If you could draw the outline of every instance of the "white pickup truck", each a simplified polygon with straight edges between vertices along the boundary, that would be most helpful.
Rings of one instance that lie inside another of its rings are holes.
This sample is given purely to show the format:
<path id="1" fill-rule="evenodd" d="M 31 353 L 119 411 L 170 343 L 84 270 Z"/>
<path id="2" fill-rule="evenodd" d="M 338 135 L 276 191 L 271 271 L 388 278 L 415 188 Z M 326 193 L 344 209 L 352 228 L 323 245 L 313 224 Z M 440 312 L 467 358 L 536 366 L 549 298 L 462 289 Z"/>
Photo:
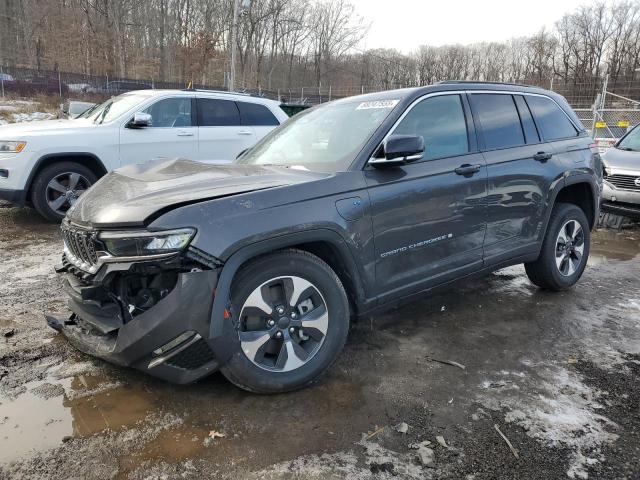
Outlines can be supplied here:
<path id="1" fill-rule="evenodd" d="M 212 91 L 184 90 L 142 90 L 122 94 L 92 108 L 76 119 L 43 121 L 0 126 L 0 198 L 21 206 L 31 203 L 44 218 L 59 222 L 70 207 L 81 194 L 107 172 L 124 165 L 179 157 L 206 162 L 223 163 L 232 161 L 242 151 L 252 146 L 265 135 L 288 118 L 278 102 L 242 94 Z"/>

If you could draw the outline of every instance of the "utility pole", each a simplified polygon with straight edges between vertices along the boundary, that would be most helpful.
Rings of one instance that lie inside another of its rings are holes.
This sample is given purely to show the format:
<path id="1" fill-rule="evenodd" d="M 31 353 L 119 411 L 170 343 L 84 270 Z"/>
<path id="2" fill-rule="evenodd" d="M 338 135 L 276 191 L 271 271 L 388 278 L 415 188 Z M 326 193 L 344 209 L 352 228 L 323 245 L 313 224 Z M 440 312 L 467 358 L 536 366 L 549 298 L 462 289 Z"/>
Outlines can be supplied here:
<path id="1" fill-rule="evenodd" d="M 237 31 L 239 16 L 245 14 L 251 6 L 251 0 L 234 0 L 234 4 L 233 19 L 231 33 L 231 43 L 230 68 L 228 90 L 233 92 L 235 89 L 236 58 Z"/>

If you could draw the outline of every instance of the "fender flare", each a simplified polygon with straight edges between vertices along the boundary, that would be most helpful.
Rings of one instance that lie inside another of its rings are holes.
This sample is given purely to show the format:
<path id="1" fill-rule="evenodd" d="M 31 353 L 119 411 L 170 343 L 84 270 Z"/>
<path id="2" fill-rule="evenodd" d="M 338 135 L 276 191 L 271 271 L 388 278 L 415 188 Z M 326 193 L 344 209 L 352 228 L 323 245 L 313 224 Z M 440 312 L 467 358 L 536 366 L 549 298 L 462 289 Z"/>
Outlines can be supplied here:
<path id="1" fill-rule="evenodd" d="M 222 270 L 218 278 L 210 318 L 210 329 L 208 342 L 216 353 L 216 357 L 222 363 L 226 362 L 233 352 L 233 344 L 230 340 L 235 333 L 232 323 L 225 320 L 225 313 L 230 297 L 232 281 L 240 268 L 245 262 L 257 256 L 303 243 L 316 242 L 326 242 L 337 248 L 354 283 L 356 296 L 360 301 L 364 296 L 364 291 L 353 256 L 343 237 L 335 231 L 325 228 L 318 228 L 274 237 L 247 245 L 234 252 L 223 265 Z"/>
<path id="2" fill-rule="evenodd" d="M 585 183 L 589 185 L 592 195 L 593 204 L 594 212 L 593 210 L 594 226 L 596 224 L 600 205 L 599 198 L 599 189 L 593 175 L 584 173 L 566 176 L 558 181 L 551 193 L 550 197 L 549 206 L 545 217 L 543 234 L 546 233 L 553 208 L 555 206 L 558 195 L 563 189 L 569 186 L 581 183 Z"/>
<path id="3" fill-rule="evenodd" d="M 58 152 L 60 153 L 55 153 L 43 155 L 38 159 L 29 173 L 25 187 L 22 201 L 23 205 L 26 201 L 28 196 L 31 191 L 31 185 L 36 174 L 45 163 L 48 163 L 52 160 L 65 160 L 67 159 L 72 160 L 76 157 L 90 157 L 99 165 L 100 165 L 103 171 L 103 175 L 109 172 L 108 170 L 98 156 L 89 152 Z"/>

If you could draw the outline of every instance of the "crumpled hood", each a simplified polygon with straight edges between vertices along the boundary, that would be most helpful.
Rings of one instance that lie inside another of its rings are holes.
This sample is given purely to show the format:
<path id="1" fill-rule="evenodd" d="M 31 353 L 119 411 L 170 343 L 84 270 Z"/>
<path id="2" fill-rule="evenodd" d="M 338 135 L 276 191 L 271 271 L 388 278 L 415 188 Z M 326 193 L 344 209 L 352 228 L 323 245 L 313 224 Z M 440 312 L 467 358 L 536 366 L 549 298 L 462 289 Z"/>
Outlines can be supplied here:
<path id="1" fill-rule="evenodd" d="M 633 172 L 638 172 L 640 176 L 640 152 L 628 151 L 622 150 L 612 147 L 607 150 L 603 156 L 603 160 L 606 166 L 611 167 L 616 169 L 629 170 Z"/>
<path id="2" fill-rule="evenodd" d="M 141 226 L 150 215 L 169 207 L 275 187 L 300 183 L 325 177 L 325 174 L 292 168 L 259 166 L 255 165 L 215 165 L 182 159 L 166 161 L 158 161 L 124 167 L 106 175 L 81 197 L 67 213 L 68 218 L 76 223 L 94 227 Z"/>

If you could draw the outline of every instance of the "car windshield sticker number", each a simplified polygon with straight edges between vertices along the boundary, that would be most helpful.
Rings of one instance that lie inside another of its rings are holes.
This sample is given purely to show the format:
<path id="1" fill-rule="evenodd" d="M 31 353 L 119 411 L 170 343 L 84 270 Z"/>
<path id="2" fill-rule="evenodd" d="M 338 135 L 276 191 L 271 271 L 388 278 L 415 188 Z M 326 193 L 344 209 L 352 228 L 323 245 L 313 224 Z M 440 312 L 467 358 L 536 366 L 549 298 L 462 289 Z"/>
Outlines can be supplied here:
<path id="1" fill-rule="evenodd" d="M 399 102 L 398 98 L 393 100 L 384 100 L 364 102 L 360 103 L 356 109 L 356 110 L 377 109 L 393 109 Z"/>

